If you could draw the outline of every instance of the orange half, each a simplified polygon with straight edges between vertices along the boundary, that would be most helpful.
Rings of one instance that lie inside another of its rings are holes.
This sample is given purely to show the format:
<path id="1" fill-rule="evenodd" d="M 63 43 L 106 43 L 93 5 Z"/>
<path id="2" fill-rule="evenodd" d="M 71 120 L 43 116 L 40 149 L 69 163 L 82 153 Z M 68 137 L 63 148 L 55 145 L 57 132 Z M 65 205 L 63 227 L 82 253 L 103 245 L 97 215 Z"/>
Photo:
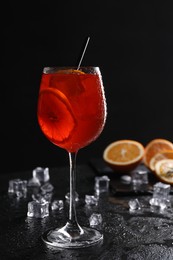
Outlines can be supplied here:
<path id="1" fill-rule="evenodd" d="M 58 90 L 53 88 L 48 88 L 50 89 L 45 89 L 41 91 L 39 95 L 38 110 L 38 120 L 41 128 L 43 132 L 47 137 L 50 141 L 58 145 L 60 143 L 68 140 L 72 134 L 75 128 L 76 122 L 71 106 L 67 98 L 62 92 Z"/>
<path id="2" fill-rule="evenodd" d="M 127 172 L 132 170 L 140 163 L 143 158 L 144 152 L 144 148 L 142 144 L 134 140 L 120 140 L 112 143 L 108 145 L 104 151 L 103 156 L 104 161 L 110 166 L 113 170 L 121 172 Z"/>

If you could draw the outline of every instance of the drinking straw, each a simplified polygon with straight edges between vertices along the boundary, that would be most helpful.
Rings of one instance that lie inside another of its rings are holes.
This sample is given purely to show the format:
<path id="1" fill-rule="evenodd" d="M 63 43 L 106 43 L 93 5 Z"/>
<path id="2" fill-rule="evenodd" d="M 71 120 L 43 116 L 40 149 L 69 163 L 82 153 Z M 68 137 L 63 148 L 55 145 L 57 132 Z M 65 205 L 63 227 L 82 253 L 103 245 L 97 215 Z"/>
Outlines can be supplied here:
<path id="1" fill-rule="evenodd" d="M 82 54 L 82 55 L 79 62 L 77 69 L 78 71 L 79 69 L 84 56 L 86 50 L 90 39 L 90 37 L 88 37 L 83 51 Z"/>

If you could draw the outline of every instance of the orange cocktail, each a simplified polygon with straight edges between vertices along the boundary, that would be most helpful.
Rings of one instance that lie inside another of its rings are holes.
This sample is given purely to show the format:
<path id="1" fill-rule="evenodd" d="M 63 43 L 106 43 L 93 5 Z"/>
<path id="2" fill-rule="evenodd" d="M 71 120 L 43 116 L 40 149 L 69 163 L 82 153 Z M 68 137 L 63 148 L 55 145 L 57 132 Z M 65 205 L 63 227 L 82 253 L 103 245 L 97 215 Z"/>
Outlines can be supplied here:
<path id="1" fill-rule="evenodd" d="M 38 105 L 37 114 L 40 127 L 45 136 L 55 145 L 64 149 L 68 152 L 69 156 L 70 184 L 69 214 L 68 219 L 65 225 L 61 227 L 46 231 L 43 235 L 42 238 L 45 243 L 52 246 L 63 248 L 81 248 L 93 245 L 103 240 L 103 233 L 93 228 L 79 225 L 76 213 L 76 204 L 75 200 L 76 184 L 76 157 L 79 150 L 94 141 L 100 134 L 104 128 L 107 112 L 104 90 L 101 74 L 99 67 L 80 67 L 80 69 L 65 67 L 47 67 L 43 69 L 38 98 Z"/>
<path id="2" fill-rule="evenodd" d="M 44 71 L 41 81 L 38 106 L 38 118 L 39 124 L 43 132 L 50 141 L 56 145 L 70 152 L 74 152 L 87 145 L 96 139 L 103 129 L 105 122 L 105 102 L 103 92 L 101 91 L 103 88 L 100 74 L 89 74 L 81 71 L 81 70 L 70 69 L 66 69 L 56 70 L 49 72 Z"/>

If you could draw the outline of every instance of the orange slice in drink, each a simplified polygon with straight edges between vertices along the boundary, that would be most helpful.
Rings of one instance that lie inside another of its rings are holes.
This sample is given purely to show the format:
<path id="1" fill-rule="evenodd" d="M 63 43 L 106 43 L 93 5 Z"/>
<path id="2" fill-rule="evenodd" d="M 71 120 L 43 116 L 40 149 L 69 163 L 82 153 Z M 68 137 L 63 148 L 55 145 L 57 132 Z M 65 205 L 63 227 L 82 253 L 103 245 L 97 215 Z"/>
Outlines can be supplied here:
<path id="1" fill-rule="evenodd" d="M 58 70 L 57 73 L 70 74 L 85 74 L 83 71 L 75 69 L 60 69 L 62 70 Z"/>
<path id="2" fill-rule="evenodd" d="M 164 159 L 173 159 L 173 150 L 169 150 L 167 151 L 166 151 L 158 153 L 152 157 L 149 163 L 149 168 L 153 171 L 155 171 L 155 166 L 156 162 Z"/>
<path id="3" fill-rule="evenodd" d="M 155 155 L 160 152 L 163 152 L 169 150 L 173 150 L 173 143 L 170 141 L 165 139 L 157 138 L 159 139 L 154 139 L 148 143 L 145 147 L 145 152 L 143 160 L 144 164 L 149 168 L 150 168 L 150 161 L 154 155 Z"/>
<path id="4" fill-rule="evenodd" d="M 164 160 L 157 161 L 157 163 L 155 165 L 155 174 L 158 179 L 162 182 L 167 183 L 173 185 L 173 159 L 162 159 Z"/>
<path id="5" fill-rule="evenodd" d="M 144 148 L 142 144 L 141 143 L 134 140 L 120 140 L 112 143 L 108 145 L 104 151 L 103 156 L 104 161 L 114 170 L 120 172 L 128 172 L 132 170 L 142 161 L 144 153 Z"/>
<path id="6" fill-rule="evenodd" d="M 50 141 L 57 145 L 59 145 L 59 143 L 67 141 L 70 137 L 75 128 L 76 122 L 71 106 L 67 98 L 63 93 L 56 89 L 48 88 L 50 89 L 45 89 L 41 91 L 39 95 L 38 110 L 38 120 L 41 128 L 43 132 L 47 137 Z"/>
<path id="7" fill-rule="evenodd" d="M 62 92 L 63 93 L 68 97 L 73 97 L 73 98 L 78 96 L 84 92 L 83 80 L 84 80 L 86 74 L 83 72 L 79 70 L 69 69 L 62 69 L 51 75 L 51 77 L 49 85 L 51 88 L 55 88 Z"/>

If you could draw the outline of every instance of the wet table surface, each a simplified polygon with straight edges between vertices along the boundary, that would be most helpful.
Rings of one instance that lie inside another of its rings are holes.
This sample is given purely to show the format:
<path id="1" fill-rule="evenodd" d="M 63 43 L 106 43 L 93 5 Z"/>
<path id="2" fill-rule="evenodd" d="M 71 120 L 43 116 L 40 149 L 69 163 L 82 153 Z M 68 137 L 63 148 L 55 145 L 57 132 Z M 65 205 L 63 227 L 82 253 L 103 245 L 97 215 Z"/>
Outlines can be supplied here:
<path id="1" fill-rule="evenodd" d="M 64 209 L 59 213 L 51 211 L 48 217 L 41 219 L 27 217 L 27 208 L 28 202 L 32 200 L 30 190 L 25 198 L 18 199 L 14 196 L 8 194 L 8 183 L 10 179 L 20 178 L 28 180 L 33 176 L 31 171 L 13 173 L 0 176 L 0 260 L 13 260 L 28 259 L 37 260 L 68 259 L 113 260 L 173 260 L 173 208 L 172 187 L 170 196 L 171 206 L 164 210 L 157 208 L 150 207 L 149 201 L 152 195 L 152 185 L 159 180 L 154 180 L 151 173 L 148 174 L 152 177 L 149 184 L 149 192 L 137 191 L 131 190 L 131 185 L 121 183 L 121 178 L 112 172 L 109 168 L 105 167 L 101 160 L 95 160 L 88 164 L 77 166 L 77 191 L 79 195 L 79 201 L 77 204 L 77 217 L 81 225 L 89 226 L 89 218 L 92 213 L 101 213 L 103 220 L 101 225 L 96 227 L 103 232 L 104 236 L 103 242 L 95 246 L 84 249 L 57 249 L 47 247 L 42 241 L 41 237 L 44 232 L 50 228 L 62 226 L 65 222 L 66 217 L 68 213 L 68 204 L 66 201 Z M 69 171 L 66 167 L 49 169 L 50 179 L 50 183 L 54 186 L 53 199 L 64 199 L 65 194 L 69 191 Z M 95 176 L 107 175 L 110 177 L 110 188 L 109 192 L 100 194 L 99 202 L 97 206 L 87 206 L 84 200 L 85 194 L 94 195 L 94 186 Z M 138 198 L 142 206 L 140 210 L 130 211 L 128 203 L 130 199 Z"/>

